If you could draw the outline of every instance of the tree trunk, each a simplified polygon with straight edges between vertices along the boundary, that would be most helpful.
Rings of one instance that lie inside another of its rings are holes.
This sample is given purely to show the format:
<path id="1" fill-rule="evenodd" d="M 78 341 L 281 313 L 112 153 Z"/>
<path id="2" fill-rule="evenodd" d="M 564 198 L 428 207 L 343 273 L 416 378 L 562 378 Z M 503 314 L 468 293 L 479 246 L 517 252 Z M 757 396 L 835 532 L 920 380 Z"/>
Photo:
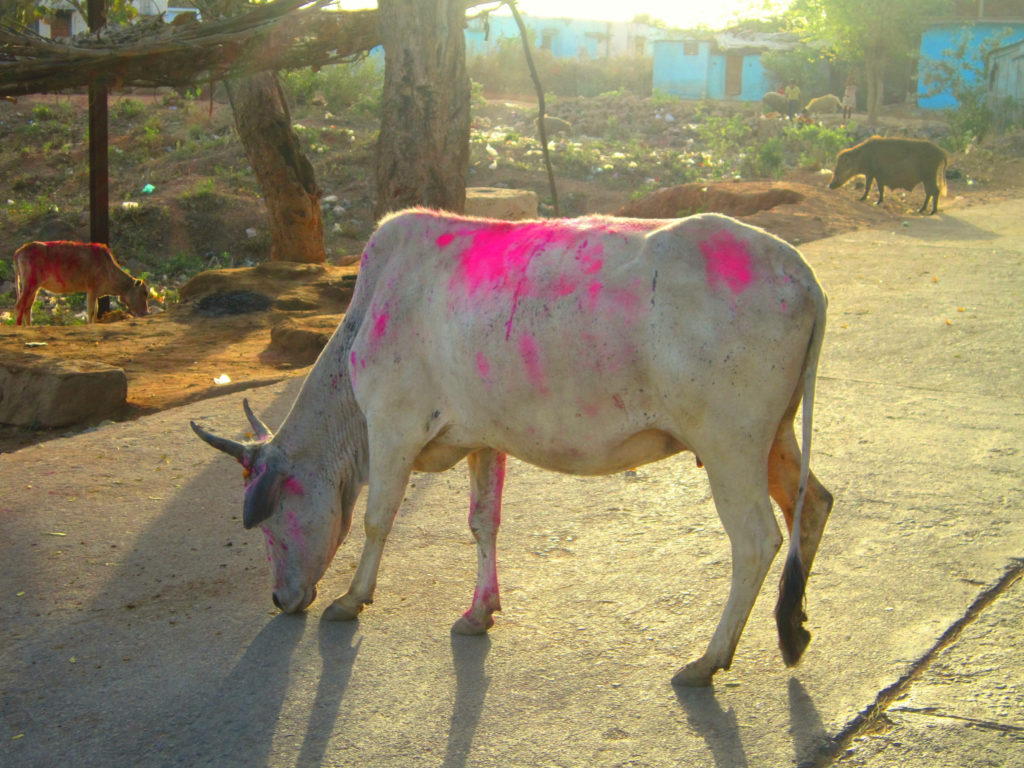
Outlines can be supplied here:
<path id="1" fill-rule="evenodd" d="M 883 53 L 876 51 L 866 58 L 865 65 L 865 71 L 867 83 L 867 97 L 868 125 L 876 125 L 883 101 L 884 89 L 885 58 Z"/>
<path id="2" fill-rule="evenodd" d="M 321 191 L 317 185 L 313 168 L 303 152 L 292 126 L 290 113 L 276 73 L 260 73 L 249 77 L 227 80 L 226 84 L 238 133 L 263 194 L 267 212 L 271 243 L 270 254 L 271 261 L 289 261 L 320 263 L 325 261 L 321 205 Z"/>
<path id="3" fill-rule="evenodd" d="M 468 169 L 470 112 L 468 76 L 465 65 L 464 23 L 466 0 L 379 0 L 378 11 L 386 58 L 380 131 L 377 154 L 377 215 L 409 206 L 419 205 L 459 212 L 464 210 L 466 177 Z"/>

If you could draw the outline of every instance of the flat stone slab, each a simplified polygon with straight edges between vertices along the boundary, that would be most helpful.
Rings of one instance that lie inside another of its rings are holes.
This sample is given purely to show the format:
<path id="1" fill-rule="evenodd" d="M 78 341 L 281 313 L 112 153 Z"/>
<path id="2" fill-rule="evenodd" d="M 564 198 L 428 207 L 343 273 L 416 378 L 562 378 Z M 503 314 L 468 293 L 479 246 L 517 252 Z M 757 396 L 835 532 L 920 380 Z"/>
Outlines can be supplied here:
<path id="1" fill-rule="evenodd" d="M 98 422 L 116 415 L 125 406 L 127 394 L 127 378 L 124 370 L 98 362 L 75 360 L 64 360 L 31 353 L 0 352 L 0 423 L 23 427 L 61 427 L 92 422 Z"/>
<path id="2" fill-rule="evenodd" d="M 496 219 L 513 220 L 534 219 L 538 214 L 538 198 L 535 192 L 529 190 L 486 187 L 473 187 L 466 190 L 465 210 L 467 215 Z"/>

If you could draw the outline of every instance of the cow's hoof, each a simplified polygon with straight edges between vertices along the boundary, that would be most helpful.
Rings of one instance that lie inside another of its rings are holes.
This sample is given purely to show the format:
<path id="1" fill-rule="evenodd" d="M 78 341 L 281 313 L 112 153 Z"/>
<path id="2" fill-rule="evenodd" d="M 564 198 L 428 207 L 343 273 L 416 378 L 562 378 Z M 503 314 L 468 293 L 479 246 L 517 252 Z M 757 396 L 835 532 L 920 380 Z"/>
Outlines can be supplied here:
<path id="1" fill-rule="evenodd" d="M 453 634 L 470 636 L 477 635 L 484 635 L 493 624 L 493 620 L 489 616 L 485 623 L 478 623 L 470 619 L 466 616 L 462 616 L 452 626 L 451 631 Z"/>
<path id="2" fill-rule="evenodd" d="M 699 659 L 689 663 L 680 669 L 672 678 L 672 684 L 675 686 L 688 687 L 709 687 L 712 683 L 713 672 L 704 661 Z"/>
<path id="3" fill-rule="evenodd" d="M 325 610 L 321 619 L 328 621 L 350 621 L 356 619 L 362 610 L 363 606 L 361 602 L 356 602 L 354 605 L 344 596 L 335 600 Z"/>

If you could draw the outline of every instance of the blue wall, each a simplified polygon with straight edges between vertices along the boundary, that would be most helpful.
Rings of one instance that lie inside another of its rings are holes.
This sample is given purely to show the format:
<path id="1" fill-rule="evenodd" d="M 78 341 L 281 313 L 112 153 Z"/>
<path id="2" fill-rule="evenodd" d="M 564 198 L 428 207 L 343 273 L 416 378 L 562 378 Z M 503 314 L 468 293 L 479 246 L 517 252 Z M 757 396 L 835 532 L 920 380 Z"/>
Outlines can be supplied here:
<path id="1" fill-rule="evenodd" d="M 653 43 L 653 86 L 655 90 L 685 99 L 725 99 L 727 54 L 720 52 L 711 40 L 689 41 L 691 45 L 696 45 L 697 54 L 687 55 L 684 51 L 687 42 L 680 40 L 660 40 Z M 772 75 L 765 70 L 758 54 L 745 54 L 743 58 L 741 92 L 727 98 L 748 101 L 759 101 L 767 90 L 773 90 L 778 86 Z"/>
<path id="2" fill-rule="evenodd" d="M 653 87 L 657 90 L 682 98 L 701 99 L 709 97 L 708 89 L 711 42 L 707 41 L 695 42 L 697 53 L 688 55 L 684 51 L 684 42 L 675 41 L 656 41 L 653 46 Z"/>
<path id="3" fill-rule="evenodd" d="M 556 58 L 577 58 L 582 54 L 591 58 L 604 58 L 610 51 L 604 39 L 610 34 L 619 33 L 626 24 L 601 21 L 523 16 L 523 22 L 532 37 L 535 48 L 547 47 Z M 519 39 L 519 30 L 513 17 L 492 15 L 488 18 L 489 34 L 486 40 L 482 18 L 473 19 L 467 24 L 466 33 L 467 52 L 469 56 L 484 54 L 495 48 L 501 39 Z M 648 39 L 661 31 L 650 26 L 645 32 Z M 613 56 L 627 54 L 633 51 L 617 50 L 613 47 L 610 52 Z"/>
<path id="4" fill-rule="evenodd" d="M 948 59 L 963 34 L 968 34 L 968 55 L 974 63 L 980 64 L 978 53 L 984 41 L 1009 29 L 1010 33 L 1000 44 L 1005 45 L 1024 39 L 1024 23 L 978 22 L 967 26 L 961 23 L 937 25 L 926 31 L 922 36 L 919 63 L 918 94 L 918 103 L 920 107 L 930 109 L 955 108 L 959 102 L 947 91 L 928 96 L 928 87 L 925 76 L 929 69 L 930 62 L 937 62 Z"/>

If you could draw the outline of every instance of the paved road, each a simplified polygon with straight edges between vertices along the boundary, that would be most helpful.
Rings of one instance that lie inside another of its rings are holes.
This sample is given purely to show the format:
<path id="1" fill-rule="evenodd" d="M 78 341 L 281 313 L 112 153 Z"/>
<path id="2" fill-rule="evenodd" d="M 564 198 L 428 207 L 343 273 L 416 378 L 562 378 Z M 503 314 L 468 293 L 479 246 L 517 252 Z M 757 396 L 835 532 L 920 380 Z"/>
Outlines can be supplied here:
<path id="1" fill-rule="evenodd" d="M 385 555 L 377 601 L 356 624 L 321 624 L 318 614 L 347 585 L 362 540 L 357 533 L 342 549 L 307 617 L 283 617 L 272 610 L 260 535 L 241 529 L 238 465 L 200 444 L 186 427 L 192 417 L 226 434 L 242 434 L 240 395 L 231 395 L 0 456 L 0 765 L 7 766 L 546 766 L 1024 766 L 1024 585 L 1017 579 L 1024 553 L 1024 381 L 1020 352 L 1024 338 L 1024 219 L 1018 202 L 910 219 L 894 231 L 860 232 L 810 244 L 804 249 L 833 300 L 816 411 L 814 467 L 838 500 L 809 584 L 808 609 L 814 639 L 800 667 L 791 672 L 780 664 L 771 613 L 780 557 L 748 625 L 733 665 L 709 691 L 675 691 L 668 681 L 679 665 L 702 650 L 719 615 L 730 580 L 727 541 L 716 518 L 703 473 L 688 455 L 640 469 L 638 476 L 585 479 L 553 475 L 511 462 L 499 548 L 504 610 L 489 638 L 454 638 L 447 631 L 471 597 L 476 553 L 465 523 L 469 494 L 464 470 L 415 477 Z M 295 394 L 296 381 L 248 393 L 269 424 L 279 424 Z"/>

